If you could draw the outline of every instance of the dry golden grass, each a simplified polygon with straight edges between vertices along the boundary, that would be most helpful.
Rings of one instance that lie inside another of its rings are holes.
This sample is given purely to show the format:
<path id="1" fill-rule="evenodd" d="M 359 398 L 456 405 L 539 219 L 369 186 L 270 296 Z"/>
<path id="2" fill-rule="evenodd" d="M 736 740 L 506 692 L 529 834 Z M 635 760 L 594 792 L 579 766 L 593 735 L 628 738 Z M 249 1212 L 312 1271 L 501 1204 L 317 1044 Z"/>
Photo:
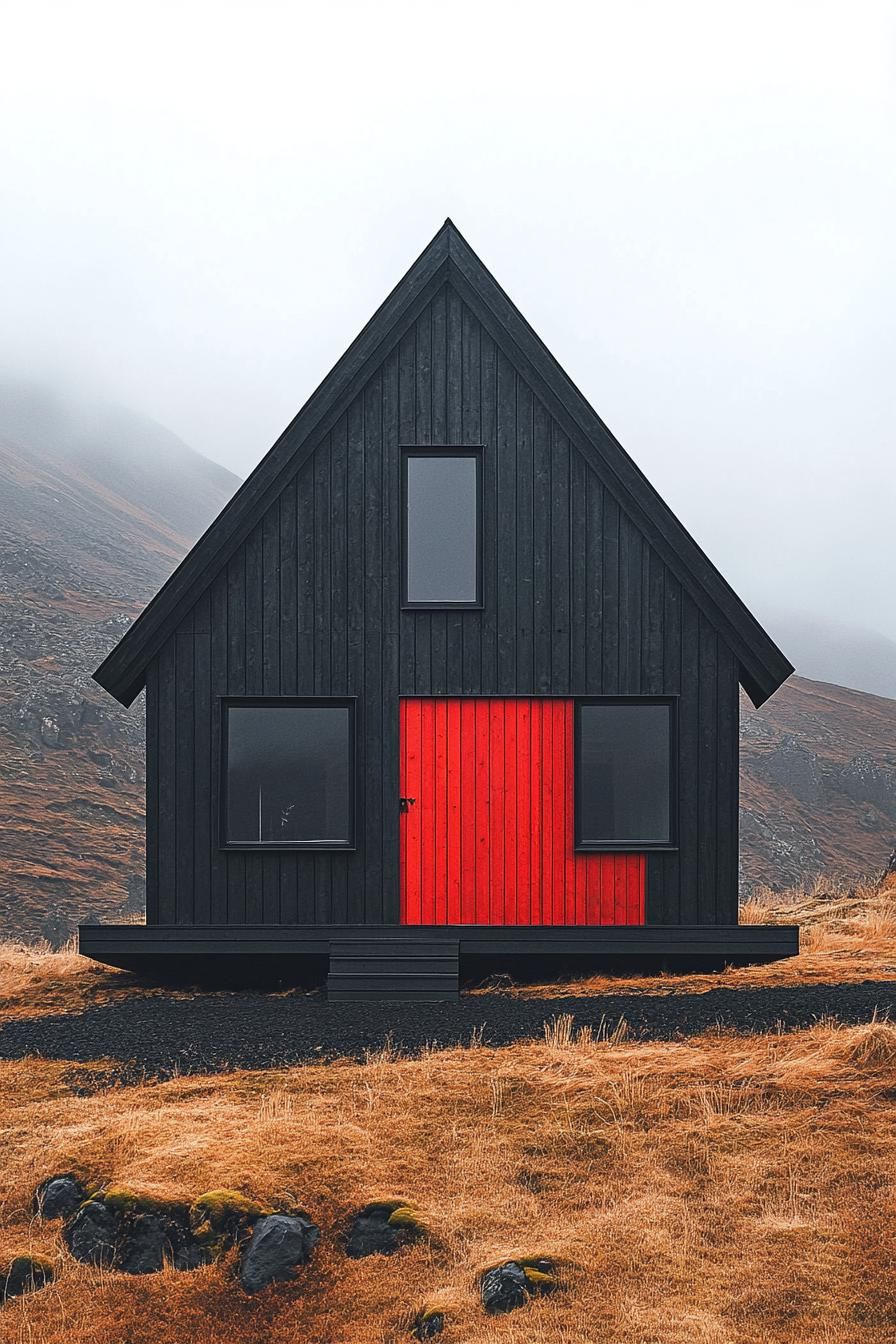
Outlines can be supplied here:
<path id="1" fill-rule="evenodd" d="M 514 986 L 508 992 L 532 997 L 558 993 L 583 996 L 615 992 L 661 994 L 756 986 L 782 986 L 813 983 L 847 983 L 896 978 L 896 875 L 883 882 L 852 887 L 826 878 L 782 892 L 760 891 L 740 909 L 741 923 L 799 924 L 800 928 L 800 956 L 762 965 L 731 967 L 716 973 L 675 973 L 651 975 L 603 974 L 558 984 Z"/>
<path id="2" fill-rule="evenodd" d="M 344 1064 L 185 1079 L 76 1096 L 65 1064 L 34 1060 L 0 1063 L 0 1260 L 27 1249 L 51 1256 L 59 1267 L 56 1284 L 0 1310 L 0 1340 L 26 1344 L 231 1344 L 381 1344 L 406 1338 L 410 1315 L 423 1305 L 445 1308 L 447 1344 L 882 1344 L 896 1339 L 896 1029 L 887 1022 L 751 1038 L 710 1036 L 679 1044 L 594 1040 L 561 1017 L 547 1029 L 545 1043 L 433 1053 L 412 1061 L 383 1053 L 364 1065 Z M 248 1300 L 233 1282 L 231 1264 L 137 1279 L 78 1265 L 62 1251 L 56 1224 L 40 1224 L 28 1215 L 30 1194 L 42 1176 L 71 1168 L 172 1197 L 191 1198 L 211 1187 L 234 1187 L 264 1199 L 285 1195 L 305 1204 L 325 1231 L 316 1259 L 295 1284 L 277 1285 Z M 896 974 L 896 882 L 852 891 L 824 886 L 757 899 L 744 910 L 745 919 L 801 923 L 803 952 L 793 961 L 697 976 L 597 977 L 562 988 L 567 994 L 637 989 L 652 993 L 743 985 L 888 978 Z M 0 944 L 0 1017 L 66 1011 L 143 992 L 131 976 L 84 961 L 71 949 L 58 952 Z M 349 1213 L 368 1200 L 389 1195 L 417 1203 L 434 1237 L 392 1259 L 346 1260 L 338 1246 Z M 476 1273 L 512 1255 L 553 1255 L 564 1269 L 565 1291 L 503 1318 L 487 1319 L 475 1294 Z M 78 1088 L 93 1070 L 101 1075 L 108 1064 L 78 1067 Z"/>
<path id="3" fill-rule="evenodd" d="M 117 998 L 164 992 L 149 986 L 141 987 L 133 975 L 104 966 L 79 956 L 74 939 L 60 951 L 52 951 L 46 943 L 30 944 L 0 939 L 0 1020 L 80 1011 L 90 1006 Z"/>
<path id="4" fill-rule="evenodd" d="M 0 1258 L 30 1248 L 56 1260 L 57 1283 L 0 1311 L 0 1341 L 35 1344 L 375 1344 L 406 1339 L 409 1314 L 424 1305 L 446 1309 L 445 1344 L 892 1344 L 896 1330 L 896 1026 L 882 1022 L 752 1038 L 709 1036 L 684 1044 L 596 1042 L 559 1019 L 543 1041 L 502 1049 L 457 1049 L 410 1060 L 381 1055 L 367 1062 L 182 1079 L 78 1097 L 64 1082 L 65 1064 L 33 1060 L 0 1064 L 4 1160 L 0 1177 Z M 322 1246 L 298 1280 L 246 1298 L 232 1278 L 232 1264 L 133 1278 L 76 1264 L 61 1248 L 57 1226 L 30 1219 L 29 1198 L 40 1177 L 71 1168 L 159 1194 L 185 1198 L 225 1185 L 268 1200 L 284 1194 L 303 1203 L 323 1228 Z M 387 1257 L 349 1261 L 338 1238 L 351 1212 L 367 1200 L 388 1195 L 416 1202 L 432 1230 L 432 1241 Z M 475 1292 L 475 1273 L 513 1254 L 555 1256 L 567 1281 L 563 1291 L 502 1318 L 486 1318 Z"/>

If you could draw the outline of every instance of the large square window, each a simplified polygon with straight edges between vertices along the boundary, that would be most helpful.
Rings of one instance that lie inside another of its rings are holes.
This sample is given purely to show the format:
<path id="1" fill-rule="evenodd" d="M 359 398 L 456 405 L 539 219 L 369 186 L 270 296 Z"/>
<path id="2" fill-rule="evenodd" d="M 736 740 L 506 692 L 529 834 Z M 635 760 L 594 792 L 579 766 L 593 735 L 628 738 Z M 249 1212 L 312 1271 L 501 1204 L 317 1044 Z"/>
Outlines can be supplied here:
<path id="1" fill-rule="evenodd" d="M 224 749 L 223 842 L 226 846 L 317 849 L 352 848 L 354 844 L 354 701 L 333 699 L 225 701 L 223 717 Z"/>
<path id="2" fill-rule="evenodd" d="M 449 448 L 429 449 L 405 448 L 402 455 L 403 560 L 402 601 L 406 607 L 448 608 L 481 606 L 481 451 L 477 448 Z"/>
<path id="3" fill-rule="evenodd" d="M 576 848 L 585 850 L 662 848 L 674 845 L 674 702 L 660 699 L 607 699 L 576 702 L 575 783 Z"/>

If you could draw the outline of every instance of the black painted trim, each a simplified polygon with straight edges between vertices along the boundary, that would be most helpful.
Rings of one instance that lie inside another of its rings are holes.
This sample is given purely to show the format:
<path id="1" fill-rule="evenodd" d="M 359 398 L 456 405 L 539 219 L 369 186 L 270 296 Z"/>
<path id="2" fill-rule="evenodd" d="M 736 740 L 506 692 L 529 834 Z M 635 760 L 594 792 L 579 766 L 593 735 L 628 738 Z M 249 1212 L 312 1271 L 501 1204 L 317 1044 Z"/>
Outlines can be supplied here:
<path id="1" fill-rule="evenodd" d="M 449 233 L 449 279 L 513 364 L 538 385 L 551 412 L 569 427 L 580 448 L 642 531 L 660 546 L 667 562 L 677 561 L 682 581 L 739 658 L 742 684 L 757 708 L 790 676 L 795 669 L 635 463 L 454 225 Z"/>
<path id="2" fill-rule="evenodd" d="M 443 286 L 447 275 L 447 222 L 428 245 L 264 457 L 96 671 L 92 678 L 125 706 L 129 706 L 144 686 L 147 666 L 204 589 L 210 585 L 256 525 L 272 501 L 320 445 L 321 440 L 404 328 Z"/>
<path id="3" fill-rule="evenodd" d="M 271 853 L 290 852 L 351 853 L 358 849 L 357 837 L 359 832 L 359 717 L 358 696 L 219 696 L 215 704 L 215 728 L 220 746 L 220 769 L 213 782 L 217 794 L 212 803 L 218 826 L 218 849 L 227 852 Z M 351 780 L 349 792 L 349 841 L 291 842 L 236 842 L 226 839 L 228 761 L 227 756 L 227 711 L 232 707 L 265 707 L 278 708 L 321 707 L 326 706 L 349 708 L 351 755 Z"/>
<path id="4" fill-rule="evenodd" d="M 402 444 L 400 448 L 400 522 L 401 538 L 400 561 L 400 605 L 403 610 L 443 611 L 454 610 L 483 610 L 485 605 L 483 577 L 484 518 L 483 465 L 484 445 L 434 445 Z M 425 456 L 438 457 L 470 457 L 476 462 L 476 543 L 477 547 L 476 566 L 476 599 L 472 601 L 421 602 L 408 600 L 408 458 Z"/>
<path id="5" fill-rule="evenodd" d="M 573 751 L 574 757 L 574 850 L 582 853 L 605 852 L 637 853 L 644 852 L 675 852 L 678 848 L 678 779 L 679 775 L 678 724 L 678 696 L 621 696 L 603 696 L 575 697 L 574 709 Z M 581 707 L 592 705 L 619 705 L 630 706 L 640 704 L 651 706 L 666 705 L 669 710 L 669 810 L 670 836 L 662 840 L 623 841 L 586 841 L 582 839 L 580 810 L 582 789 L 580 769 L 581 759 Z"/>

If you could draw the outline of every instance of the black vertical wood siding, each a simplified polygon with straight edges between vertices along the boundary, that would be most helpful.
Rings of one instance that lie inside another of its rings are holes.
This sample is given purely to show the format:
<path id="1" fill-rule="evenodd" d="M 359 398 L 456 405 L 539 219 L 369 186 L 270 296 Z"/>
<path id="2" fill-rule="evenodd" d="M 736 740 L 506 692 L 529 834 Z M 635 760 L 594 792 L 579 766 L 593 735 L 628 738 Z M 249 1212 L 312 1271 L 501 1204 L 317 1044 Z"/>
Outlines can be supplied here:
<path id="1" fill-rule="evenodd" d="M 648 855 L 648 923 L 734 923 L 737 916 L 738 669 L 732 653 L 558 422 L 456 291 L 447 283 L 430 301 L 289 482 L 149 667 L 147 682 L 147 907 L 150 923 L 391 922 L 398 919 L 398 702 L 401 695 L 675 694 L 679 696 L 679 848 Z M 352 853 L 238 853 L 218 848 L 219 696 L 237 694 L 358 696 L 359 845 Z M 399 605 L 399 444 L 484 444 L 484 610 L 402 611 Z"/>

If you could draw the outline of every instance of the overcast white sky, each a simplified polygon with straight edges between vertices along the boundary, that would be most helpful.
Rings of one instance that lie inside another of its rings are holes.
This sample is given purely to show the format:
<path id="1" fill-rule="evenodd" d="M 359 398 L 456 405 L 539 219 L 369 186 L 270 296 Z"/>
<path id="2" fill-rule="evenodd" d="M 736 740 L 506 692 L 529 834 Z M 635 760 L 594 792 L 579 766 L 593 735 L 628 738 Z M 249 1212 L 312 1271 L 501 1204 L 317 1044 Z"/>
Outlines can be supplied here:
<path id="1" fill-rule="evenodd" d="M 734 584 L 762 615 L 778 604 L 896 634 L 896 400 L 894 394 L 896 278 L 896 5 L 868 3 L 488 3 L 114 3 L 0 0 L 0 366 L 130 406 L 161 421 L 203 453 L 246 475 L 441 223 L 450 214 L 596 408 Z"/>

